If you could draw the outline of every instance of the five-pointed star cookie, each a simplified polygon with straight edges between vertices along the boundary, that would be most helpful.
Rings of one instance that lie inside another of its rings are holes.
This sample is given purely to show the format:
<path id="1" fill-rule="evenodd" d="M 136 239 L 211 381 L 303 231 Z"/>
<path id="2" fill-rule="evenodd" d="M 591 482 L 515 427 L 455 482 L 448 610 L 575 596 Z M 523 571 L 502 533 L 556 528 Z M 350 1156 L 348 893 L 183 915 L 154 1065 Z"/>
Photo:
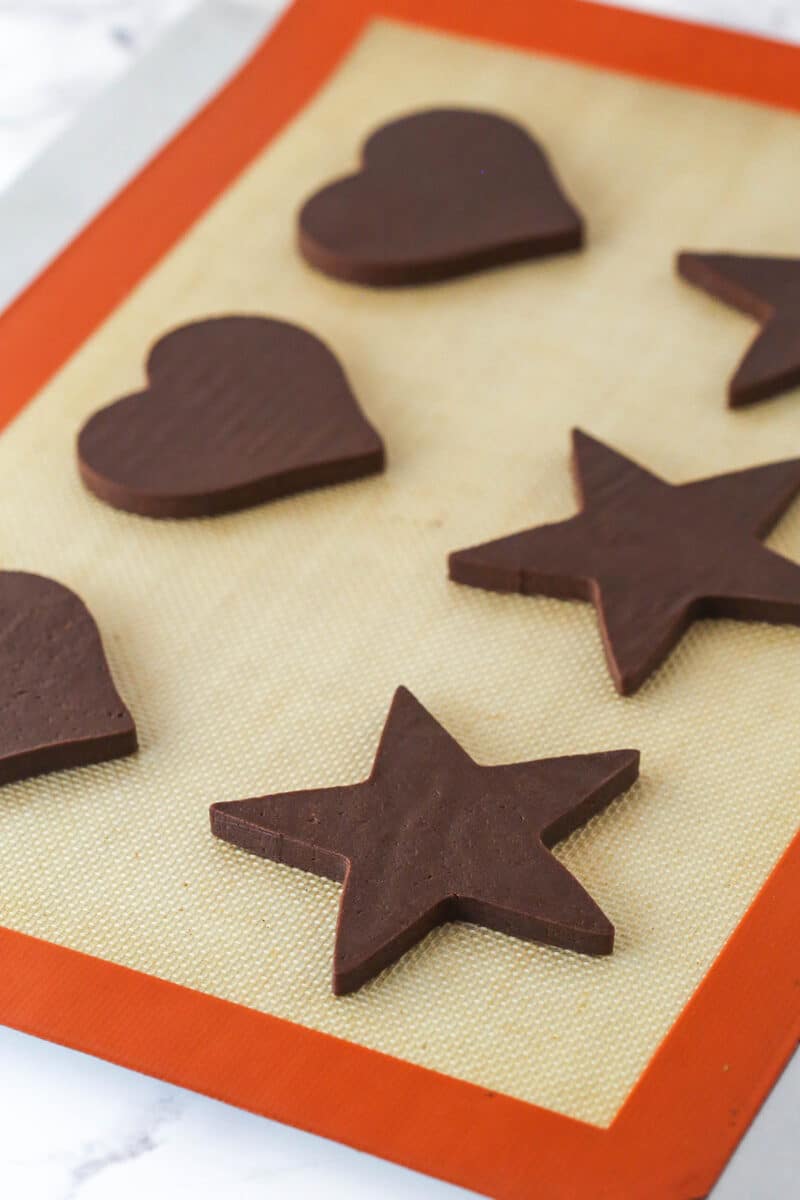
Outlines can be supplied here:
<path id="1" fill-rule="evenodd" d="M 452 920 L 465 920 L 529 940 L 591 954 L 609 954 L 613 948 L 614 928 L 573 876 L 548 850 L 630 787 L 638 776 L 639 751 L 623 750 L 488 767 L 477 764 L 404 687 L 395 693 L 370 777 L 363 783 L 212 805 L 211 828 L 218 837 L 272 860 L 344 882 L 334 953 L 333 989 L 338 995 L 355 990 L 424 937 L 435 925 Z"/>
<path id="2" fill-rule="evenodd" d="M 459 582 L 492 590 L 594 601 L 598 613 L 608 664 L 619 692 L 632 694 L 666 657 L 695 618 L 718 617 L 800 624 L 800 566 L 767 549 L 758 539 L 768 533 L 800 489 L 800 459 L 779 462 L 674 486 L 577 429 L 573 434 L 573 464 L 582 510 L 567 521 L 535 528 L 450 555 L 450 578 Z"/>
<path id="3" fill-rule="evenodd" d="M 685 252 L 678 255 L 678 271 L 682 277 L 729 305 L 761 322 L 762 327 L 745 354 L 729 384 L 729 406 L 739 407 L 772 397 L 800 384 L 800 259 L 713 253 L 707 254 Z"/>

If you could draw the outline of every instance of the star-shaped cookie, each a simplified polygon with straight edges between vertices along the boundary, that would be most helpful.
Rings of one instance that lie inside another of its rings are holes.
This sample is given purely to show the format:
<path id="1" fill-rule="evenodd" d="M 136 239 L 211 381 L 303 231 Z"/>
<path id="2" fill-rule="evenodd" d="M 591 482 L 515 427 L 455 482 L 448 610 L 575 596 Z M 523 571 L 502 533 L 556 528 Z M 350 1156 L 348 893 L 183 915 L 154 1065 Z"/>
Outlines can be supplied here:
<path id="1" fill-rule="evenodd" d="M 779 462 L 673 486 L 618 452 L 576 429 L 573 433 L 573 466 L 581 510 L 576 516 L 456 552 L 448 560 L 452 580 L 491 590 L 593 601 L 597 610 L 609 668 L 619 693 L 634 693 L 671 651 L 693 620 L 708 616 L 800 625 L 800 567 L 760 543 L 800 490 L 800 459 Z"/>
<path id="2" fill-rule="evenodd" d="M 678 271 L 682 277 L 732 307 L 759 320 L 762 327 L 743 357 L 729 384 L 728 395 L 730 407 L 746 406 L 777 395 L 800 385 L 800 259 L 714 253 L 710 254 L 683 252 L 677 258 Z"/>
<path id="3" fill-rule="evenodd" d="M 344 882 L 334 953 L 333 990 L 337 995 L 353 991 L 390 964 L 441 922 L 462 919 L 525 939 L 591 954 L 610 954 L 613 948 L 614 928 L 578 882 L 548 849 L 605 807 L 637 779 L 639 758 L 637 750 L 623 750 L 488 767 L 477 764 L 405 688 L 397 689 L 368 780 L 354 785 L 275 795 L 211 806 L 211 829 L 215 835 L 266 858 Z"/>

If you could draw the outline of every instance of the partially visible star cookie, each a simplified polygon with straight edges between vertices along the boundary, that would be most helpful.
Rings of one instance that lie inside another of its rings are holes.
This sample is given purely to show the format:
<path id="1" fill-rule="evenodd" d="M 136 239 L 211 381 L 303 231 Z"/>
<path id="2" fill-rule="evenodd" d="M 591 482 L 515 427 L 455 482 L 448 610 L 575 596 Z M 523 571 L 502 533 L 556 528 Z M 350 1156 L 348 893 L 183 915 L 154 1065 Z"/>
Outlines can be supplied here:
<path id="1" fill-rule="evenodd" d="M 477 764 L 404 687 L 395 694 L 369 779 L 356 785 L 274 795 L 211 806 L 211 829 L 215 835 L 266 858 L 344 882 L 334 953 L 333 990 L 337 995 L 353 991 L 390 964 L 441 922 L 462 919 L 525 939 L 590 954 L 610 954 L 613 948 L 614 928 L 578 882 L 547 849 L 587 821 L 633 784 L 638 775 L 639 751 L 621 750 L 488 767 Z"/>
<path id="2" fill-rule="evenodd" d="M 685 252 L 678 255 L 677 266 L 682 277 L 732 307 L 758 320 L 762 327 L 746 352 L 729 384 L 728 395 L 730 407 L 746 406 L 775 396 L 800 385 L 800 259 L 713 253 L 707 254 Z"/>
<path id="3" fill-rule="evenodd" d="M 760 543 L 800 490 L 800 459 L 779 462 L 673 486 L 618 452 L 576 429 L 573 433 L 573 467 L 582 510 L 567 521 L 538 527 L 451 554 L 448 563 L 452 580 L 492 590 L 591 600 L 597 610 L 609 669 L 620 694 L 632 694 L 665 659 L 694 619 L 708 616 L 800 625 L 800 567 Z"/>

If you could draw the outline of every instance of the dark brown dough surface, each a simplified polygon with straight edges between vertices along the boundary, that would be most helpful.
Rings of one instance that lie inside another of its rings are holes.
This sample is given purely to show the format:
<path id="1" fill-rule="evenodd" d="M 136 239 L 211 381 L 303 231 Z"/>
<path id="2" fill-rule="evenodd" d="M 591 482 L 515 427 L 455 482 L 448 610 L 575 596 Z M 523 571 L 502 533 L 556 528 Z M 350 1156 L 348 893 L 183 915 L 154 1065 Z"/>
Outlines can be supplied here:
<path id="1" fill-rule="evenodd" d="M 99 762 L 134 753 L 138 744 L 133 719 L 114 687 L 95 622 L 79 597 L 56 582 L 33 574 L 0 571 L 0 783 L 6 783 L 49 771 Z"/>
<path id="2" fill-rule="evenodd" d="M 363 416 L 337 359 L 319 339 L 292 324 L 254 316 L 228 316 L 190 324 L 165 335 L 154 347 L 147 362 L 148 390 L 122 398 L 91 416 L 77 440 L 80 471 L 86 487 L 113 507 L 153 517 L 174 518 L 214 515 L 240 509 L 303 490 L 352 480 L 384 469 L 384 450 L 380 437 Z"/>
<path id="3" fill-rule="evenodd" d="M 758 320 L 763 326 L 746 352 L 729 384 L 728 395 L 730 407 L 740 407 L 770 398 L 800 385 L 800 259 L 684 252 L 678 256 L 678 270 L 682 277 L 732 307 Z"/>
<path id="4" fill-rule="evenodd" d="M 572 519 L 532 529 L 454 553 L 449 558 L 450 577 L 458 582 L 493 590 L 593 601 L 597 610 L 609 668 L 620 693 L 633 693 L 667 656 L 694 619 L 708 616 L 800 625 L 800 566 L 764 547 L 759 539 L 765 537 L 800 490 L 800 459 L 770 464 L 680 485 L 671 485 L 611 448 L 577 430 L 573 434 L 573 467 L 582 510 Z"/>
<path id="5" fill-rule="evenodd" d="M 489 767 L 477 765 L 405 688 L 395 693 L 369 780 L 356 785 L 297 792 L 211 806 L 211 830 L 216 836 L 272 860 L 344 882 L 334 953 L 333 989 L 338 995 L 355 990 L 402 955 L 436 925 L 451 920 L 465 920 L 529 940 L 592 954 L 608 954 L 613 950 L 614 928 L 582 887 L 548 850 L 631 786 L 638 775 L 639 751 L 624 750 Z"/>
<path id="6" fill-rule="evenodd" d="M 324 273 L 350 281 L 385 286 L 431 282 L 499 265 L 580 248 L 584 239 L 582 217 L 567 200 L 542 149 L 520 125 L 492 113 L 457 109 L 436 109 L 401 118 L 379 128 L 364 144 L 362 171 L 324 186 L 305 203 L 299 217 L 299 246 L 306 260 Z"/>

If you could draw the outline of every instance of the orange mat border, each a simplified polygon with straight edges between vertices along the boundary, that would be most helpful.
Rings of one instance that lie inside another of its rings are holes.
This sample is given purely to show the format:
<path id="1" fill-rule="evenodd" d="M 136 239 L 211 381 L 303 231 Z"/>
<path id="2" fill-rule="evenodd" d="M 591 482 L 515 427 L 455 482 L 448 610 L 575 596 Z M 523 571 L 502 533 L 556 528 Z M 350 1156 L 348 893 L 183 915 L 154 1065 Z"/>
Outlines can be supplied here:
<path id="1" fill-rule="evenodd" d="M 797 836 L 648 1066 L 611 1126 L 604 1130 L 270 1016 L 6 929 L 0 929 L 0 1018 L 4 1023 L 351 1145 L 503 1200 L 544 1197 L 550 1200 L 693 1200 L 706 1195 L 800 1036 L 800 942 L 795 919 L 800 909 L 800 840 Z M 800 110 L 800 50 L 778 43 L 568 0 L 298 0 L 240 73 L 133 181 L 0 318 L 3 371 L 0 389 L 0 426 L 7 423 L 322 84 L 372 18 L 382 16 L 587 62 L 629 73 Z"/>

